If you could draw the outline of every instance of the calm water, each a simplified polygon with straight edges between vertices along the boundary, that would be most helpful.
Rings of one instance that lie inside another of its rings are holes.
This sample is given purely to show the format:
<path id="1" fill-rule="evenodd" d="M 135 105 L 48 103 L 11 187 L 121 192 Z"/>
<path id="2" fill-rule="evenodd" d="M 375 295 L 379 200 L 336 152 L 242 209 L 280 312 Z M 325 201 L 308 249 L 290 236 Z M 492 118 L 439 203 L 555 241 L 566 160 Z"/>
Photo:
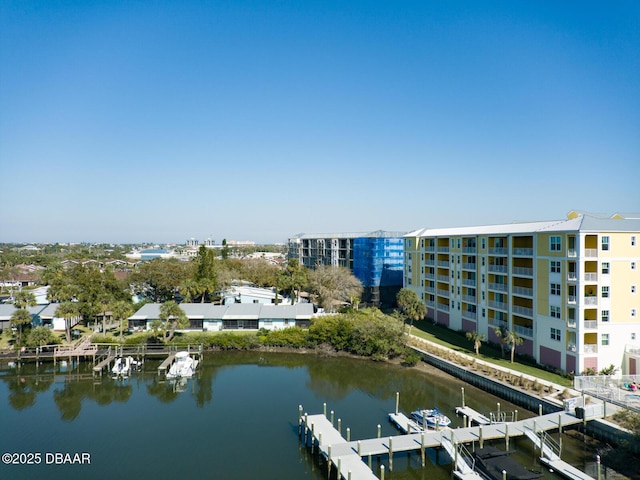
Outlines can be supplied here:
<path id="1" fill-rule="evenodd" d="M 322 413 L 324 401 L 342 422 L 343 433 L 350 426 L 352 440 L 375 437 L 380 423 L 383 436 L 396 435 L 397 431 L 387 420 L 387 414 L 395 409 L 395 392 L 400 391 L 400 410 L 407 412 L 416 408 L 437 406 L 449 413 L 456 427 L 463 423 L 451 411 L 460 402 L 460 387 L 465 386 L 466 404 L 486 414 L 495 408 L 498 400 L 505 411 L 518 408 L 436 371 L 430 374 L 396 366 L 343 358 L 323 358 L 312 355 L 249 353 L 234 352 L 207 355 L 197 377 L 179 386 L 160 380 L 154 370 L 158 363 L 147 362 L 144 370 L 123 381 L 116 381 L 106 376 L 100 381 L 93 381 L 88 364 L 81 364 L 66 372 L 53 372 L 53 365 L 22 366 L 19 370 L 0 365 L 0 452 L 41 453 L 40 465 L 0 465 L 0 478 L 23 479 L 152 479 L 327 479 L 326 467 L 302 447 L 297 435 L 298 404 L 309 414 Z M 430 464 L 422 470 L 419 454 L 394 456 L 394 473 L 386 472 L 386 479 L 451 479 L 447 455 L 429 451 Z M 563 458 L 582 469 L 594 456 L 582 442 L 565 436 Z M 533 447 L 527 440 L 515 443 L 520 461 L 534 467 Z M 65 458 L 57 454 L 89 454 L 90 464 L 55 465 Z M 375 472 L 380 461 L 388 468 L 387 457 L 373 460 Z M 532 415 L 519 409 L 519 418 Z"/>

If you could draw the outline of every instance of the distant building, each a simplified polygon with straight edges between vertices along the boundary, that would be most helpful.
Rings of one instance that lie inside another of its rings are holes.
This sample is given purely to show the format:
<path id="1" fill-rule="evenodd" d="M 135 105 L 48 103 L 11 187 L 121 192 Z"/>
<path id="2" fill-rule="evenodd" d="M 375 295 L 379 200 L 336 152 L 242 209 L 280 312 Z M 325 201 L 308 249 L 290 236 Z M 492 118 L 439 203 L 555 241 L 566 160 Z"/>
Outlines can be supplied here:
<path id="1" fill-rule="evenodd" d="M 404 286 L 413 289 L 427 304 L 429 318 L 452 329 L 485 334 L 490 342 L 501 343 L 494 331 L 496 327 L 515 332 L 524 340 L 515 352 L 533 357 L 539 363 L 578 374 L 589 369 L 597 372 L 612 364 L 627 374 L 640 373 L 640 220 L 637 215 L 606 217 L 570 212 L 566 220 L 540 221 L 527 223 L 415 230 L 405 236 Z"/>
<path id="2" fill-rule="evenodd" d="M 300 234 L 290 238 L 288 244 L 288 255 L 290 259 L 297 259 L 301 265 L 312 269 L 319 265 L 346 266 L 361 281 L 364 288 L 362 302 L 378 306 L 394 304 L 396 295 L 403 283 L 404 245 L 404 232 L 379 231 L 360 233 Z"/>

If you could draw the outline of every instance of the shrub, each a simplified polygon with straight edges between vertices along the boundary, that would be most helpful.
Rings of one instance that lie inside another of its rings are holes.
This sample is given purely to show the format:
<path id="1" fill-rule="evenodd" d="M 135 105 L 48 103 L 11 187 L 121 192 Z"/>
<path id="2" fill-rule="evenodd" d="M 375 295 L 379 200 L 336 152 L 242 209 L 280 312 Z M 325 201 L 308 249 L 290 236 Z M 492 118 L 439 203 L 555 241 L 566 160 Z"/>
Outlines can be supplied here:
<path id="1" fill-rule="evenodd" d="M 421 355 L 414 351 L 415 350 L 408 349 L 407 350 L 403 356 L 403 358 L 402 365 L 407 366 L 413 366 L 417 365 L 420 361 L 421 359 Z"/>

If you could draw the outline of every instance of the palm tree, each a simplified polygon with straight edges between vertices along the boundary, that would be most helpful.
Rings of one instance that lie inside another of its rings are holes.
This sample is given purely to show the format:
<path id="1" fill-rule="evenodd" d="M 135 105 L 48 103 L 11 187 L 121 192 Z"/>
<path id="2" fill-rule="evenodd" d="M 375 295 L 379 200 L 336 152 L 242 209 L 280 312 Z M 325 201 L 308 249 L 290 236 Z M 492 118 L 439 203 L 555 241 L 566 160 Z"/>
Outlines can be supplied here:
<path id="1" fill-rule="evenodd" d="M 112 317 L 119 323 L 120 336 L 119 337 L 122 342 L 123 335 L 124 323 L 134 312 L 134 308 L 130 303 L 122 300 L 114 302 L 110 305 L 110 309 L 112 313 Z"/>
<path id="2" fill-rule="evenodd" d="M 486 339 L 486 335 L 484 334 L 480 334 L 476 331 L 472 331 L 474 332 L 467 332 L 466 334 L 466 338 L 473 343 L 474 349 L 477 356 L 479 355 L 479 349 L 481 345 L 482 342 Z"/>
<path id="3" fill-rule="evenodd" d="M 510 363 L 514 363 L 514 359 L 516 347 L 522 344 L 523 340 L 514 330 L 510 330 L 503 327 L 494 327 L 494 331 L 497 336 L 502 339 L 501 345 L 501 349 L 503 349 L 503 343 L 510 347 Z"/>
<path id="4" fill-rule="evenodd" d="M 169 301 L 164 303 L 160 307 L 160 311 L 159 320 L 163 323 L 164 337 L 164 341 L 171 341 L 177 328 L 184 328 L 188 326 L 189 322 L 188 318 L 180 306 L 174 301 Z"/>
<path id="5" fill-rule="evenodd" d="M 420 320 L 424 319 L 428 311 L 426 306 L 413 290 L 406 288 L 402 288 L 398 293 L 396 299 L 398 305 L 404 313 L 410 320 L 410 324 L 408 334 L 410 335 L 414 320 Z"/>
<path id="6" fill-rule="evenodd" d="M 21 345 L 21 341 L 23 326 L 31 323 L 32 319 L 31 315 L 26 309 L 22 308 L 17 308 L 12 314 L 10 318 L 10 325 L 18 328 L 19 335 L 18 338 L 18 345 Z"/>
<path id="7" fill-rule="evenodd" d="M 68 301 L 64 301 L 58 305 L 55 314 L 56 316 L 64 318 L 65 322 L 65 333 L 67 342 L 71 342 L 71 325 L 72 321 L 78 318 L 80 314 L 79 304 L 76 302 Z"/>

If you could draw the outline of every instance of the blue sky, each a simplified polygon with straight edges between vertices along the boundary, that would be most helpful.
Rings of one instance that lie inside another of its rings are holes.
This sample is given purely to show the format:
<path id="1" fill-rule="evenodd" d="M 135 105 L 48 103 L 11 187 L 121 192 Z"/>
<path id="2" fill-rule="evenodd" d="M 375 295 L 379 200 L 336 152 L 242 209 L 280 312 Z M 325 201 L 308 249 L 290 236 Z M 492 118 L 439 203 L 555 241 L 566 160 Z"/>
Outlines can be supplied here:
<path id="1" fill-rule="evenodd" d="M 278 243 L 299 232 L 394 230 L 559 219 L 572 209 L 606 213 L 640 211 L 640 2 L 634 1 L 295 1 L 0 1 L 0 242 L 182 242 L 191 237 Z"/>

